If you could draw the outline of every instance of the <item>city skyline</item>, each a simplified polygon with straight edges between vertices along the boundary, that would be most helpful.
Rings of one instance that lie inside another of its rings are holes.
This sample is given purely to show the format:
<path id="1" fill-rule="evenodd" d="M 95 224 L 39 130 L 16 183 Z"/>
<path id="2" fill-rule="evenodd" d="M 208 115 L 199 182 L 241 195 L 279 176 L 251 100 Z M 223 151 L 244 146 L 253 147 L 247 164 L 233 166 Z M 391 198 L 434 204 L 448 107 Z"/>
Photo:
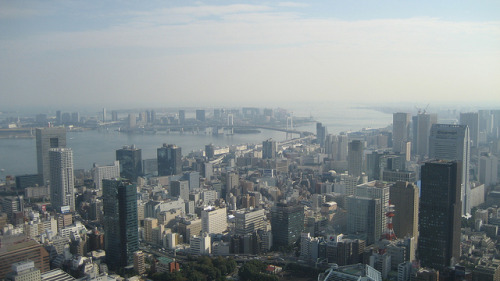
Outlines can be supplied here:
<path id="1" fill-rule="evenodd" d="M 63 3 L 51 2 L 5 2 L 0 5 L 1 54 L 0 82 L 5 104 L 12 108 L 80 105 L 91 106 L 98 101 L 103 107 L 118 106 L 149 106 L 161 103 L 178 106 L 223 105 L 268 103 L 277 105 L 285 99 L 289 102 L 300 102 L 313 100 L 351 102 L 386 102 L 397 103 L 415 101 L 424 102 L 498 103 L 499 73 L 500 26 L 497 2 L 463 3 L 426 1 L 415 4 L 387 1 L 354 3 L 339 1 L 277 2 L 242 2 L 235 4 L 224 2 L 141 3 L 134 1 L 124 3 L 89 3 L 79 2 Z"/>

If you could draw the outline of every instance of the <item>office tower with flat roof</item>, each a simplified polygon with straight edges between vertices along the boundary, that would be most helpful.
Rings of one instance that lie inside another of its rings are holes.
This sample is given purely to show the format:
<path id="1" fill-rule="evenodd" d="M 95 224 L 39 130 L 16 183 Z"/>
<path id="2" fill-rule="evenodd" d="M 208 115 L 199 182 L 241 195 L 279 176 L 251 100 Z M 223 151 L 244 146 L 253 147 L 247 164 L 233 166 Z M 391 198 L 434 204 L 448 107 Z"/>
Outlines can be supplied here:
<path id="1" fill-rule="evenodd" d="M 363 155 L 364 145 L 362 141 L 360 140 L 354 140 L 348 143 L 348 171 L 349 175 L 357 177 L 361 176 L 361 175 L 363 171 Z"/>
<path id="2" fill-rule="evenodd" d="M 437 115 L 435 114 L 420 113 L 413 118 L 413 143 L 415 148 L 414 152 L 422 159 L 428 155 L 429 149 L 429 140 L 430 130 L 432 125 L 437 123 Z"/>
<path id="3" fill-rule="evenodd" d="M 62 207 L 68 206 L 71 211 L 75 211 L 75 193 L 74 184 L 73 161 L 73 154 L 71 148 L 49 148 L 50 178 L 50 194 L 52 207 L 59 212 Z"/>
<path id="4" fill-rule="evenodd" d="M 129 180 L 136 183 L 138 177 L 142 174 L 142 153 L 141 149 L 139 149 L 134 145 L 131 146 L 125 146 L 121 149 L 116 150 L 116 159 L 120 164 L 120 173 L 121 177 Z"/>
<path id="5" fill-rule="evenodd" d="M 37 161 L 38 174 L 42 177 L 43 183 L 46 184 L 50 179 L 49 149 L 54 148 L 62 148 L 66 147 L 66 129 L 63 127 L 53 127 L 49 128 L 36 128 L 36 139 Z"/>
<path id="6" fill-rule="evenodd" d="M 374 199 L 366 197 L 360 197 L 351 195 L 346 197 L 347 221 L 347 232 L 354 234 L 363 234 L 367 245 L 371 245 L 380 239 L 381 234 L 379 227 L 381 224 L 381 218 L 379 214 L 382 212 L 382 205 L 380 199 Z"/>
<path id="7" fill-rule="evenodd" d="M 104 179 L 108 179 L 119 178 L 120 176 L 120 166 L 119 161 L 114 161 L 113 165 L 101 166 L 94 163 L 91 172 L 92 176 L 96 189 L 101 190 L 102 188 L 102 180 Z"/>
<path id="8" fill-rule="evenodd" d="M 419 210 L 419 233 L 417 253 L 422 266 L 440 269 L 453 265 L 459 261 L 460 254 L 461 208 L 461 169 L 462 165 L 457 161 L 434 160 L 425 163 L 421 169 L 421 194 Z"/>
<path id="9" fill-rule="evenodd" d="M 163 176 L 176 175 L 182 173 L 182 158 L 181 147 L 172 144 L 168 144 L 164 143 L 163 146 L 157 149 L 158 174 L 159 176 Z"/>
<path id="10" fill-rule="evenodd" d="M 222 233 L 226 231 L 228 226 L 227 221 L 227 212 L 225 207 L 216 209 L 216 208 L 212 206 L 207 206 L 201 213 L 202 227 L 202 231 L 209 234 L 213 234 Z"/>
<path id="11" fill-rule="evenodd" d="M 291 205 L 279 203 L 272 207 L 271 212 L 271 226 L 272 230 L 273 244 L 277 247 L 285 247 L 292 245 L 300 239 L 301 234 L 304 229 L 304 207 L 301 205 Z"/>
<path id="12" fill-rule="evenodd" d="M 466 113 L 460 113 L 460 117 L 459 124 L 468 126 L 469 130 L 471 145 L 471 147 L 478 147 L 479 143 L 479 114 L 476 112 L 470 112 Z"/>
<path id="13" fill-rule="evenodd" d="M 135 128 L 137 125 L 136 115 L 133 113 L 129 113 L 128 116 L 128 127 L 131 128 Z"/>
<path id="14" fill-rule="evenodd" d="M 178 197 L 184 200 L 188 200 L 189 202 L 189 182 L 187 181 L 174 181 L 170 182 L 170 195 L 174 197 Z"/>
<path id="15" fill-rule="evenodd" d="M 404 113 L 398 112 L 400 113 L 393 113 L 393 131 L 392 135 L 393 143 L 393 151 L 396 153 L 402 153 L 405 149 L 406 142 L 409 141 L 409 132 L 411 117 L 410 113 Z"/>
<path id="16" fill-rule="evenodd" d="M 7 235 L 0 237 L 0 280 L 6 277 L 6 275 L 12 271 L 12 265 L 18 262 L 33 261 L 35 267 L 43 273 L 50 270 L 50 258 L 48 253 L 43 246 L 34 240 L 30 239 L 23 235 Z"/>
<path id="17" fill-rule="evenodd" d="M 316 131 L 317 143 L 320 144 L 320 147 L 324 147 L 327 134 L 327 131 L 326 126 L 323 126 L 322 123 L 318 122 L 316 124 Z"/>
<path id="18" fill-rule="evenodd" d="M 482 154 L 479 160 L 479 181 L 485 185 L 486 187 L 491 186 L 497 183 L 498 181 L 498 159 L 495 155 L 488 153 Z"/>
<path id="19" fill-rule="evenodd" d="M 178 114 L 179 120 L 179 124 L 183 125 L 185 122 L 185 110 L 179 110 Z"/>
<path id="20" fill-rule="evenodd" d="M 471 210 L 470 197 L 470 186 L 469 173 L 470 163 L 470 147 L 469 128 L 465 125 L 434 124 L 431 129 L 429 140 L 429 156 L 431 159 L 446 160 L 458 160 L 462 166 L 461 171 L 461 190 L 462 214 L 469 214 Z"/>
<path id="21" fill-rule="evenodd" d="M 408 182 L 399 181 L 390 186 L 390 202 L 394 207 L 395 210 L 393 219 L 392 219 L 394 231 L 397 237 L 401 238 L 408 237 L 415 237 L 415 241 L 418 237 L 418 221 L 419 199 L 419 190 L 417 186 L 412 183 Z"/>
<path id="22" fill-rule="evenodd" d="M 201 122 L 205 122 L 206 121 L 205 110 L 199 109 L 200 110 L 196 110 L 196 120 Z"/>
<path id="23" fill-rule="evenodd" d="M 277 143 L 276 141 L 272 139 L 267 139 L 269 140 L 263 141 L 262 148 L 262 158 L 265 159 L 272 159 L 276 158 L 277 154 Z"/>
<path id="24" fill-rule="evenodd" d="M 110 268 L 115 269 L 133 264 L 133 253 L 139 250 L 138 223 L 137 200 L 137 193 L 136 186 L 125 180 L 119 179 L 103 179 L 103 209 L 104 213 L 103 222 L 105 233 L 106 262 Z"/>
<path id="25" fill-rule="evenodd" d="M 355 196 L 364 198 L 377 199 L 380 201 L 380 209 L 378 212 L 374 213 L 375 217 L 375 231 L 374 236 L 379 239 L 385 231 L 386 225 L 385 207 L 389 205 L 389 199 L 390 187 L 386 183 L 379 181 L 373 181 L 362 184 L 355 186 Z"/>
<path id="26" fill-rule="evenodd" d="M 244 235 L 251 234 L 259 230 L 265 230 L 266 226 L 266 218 L 264 209 L 257 210 L 239 210 L 234 213 L 235 219 L 235 233 L 238 235 Z"/>

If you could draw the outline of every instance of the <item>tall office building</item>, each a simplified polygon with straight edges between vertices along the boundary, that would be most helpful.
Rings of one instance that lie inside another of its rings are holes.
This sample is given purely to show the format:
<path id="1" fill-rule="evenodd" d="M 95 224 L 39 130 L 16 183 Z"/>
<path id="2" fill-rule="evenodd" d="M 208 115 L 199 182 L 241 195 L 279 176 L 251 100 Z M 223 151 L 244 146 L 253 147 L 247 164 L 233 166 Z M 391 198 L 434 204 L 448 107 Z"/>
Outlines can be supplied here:
<path id="1" fill-rule="evenodd" d="M 395 206 L 394 216 L 392 220 L 395 234 L 398 238 L 412 237 L 418 238 L 418 221 L 419 199 L 419 190 L 417 186 L 412 183 L 399 181 L 394 184 L 390 187 L 390 203 Z"/>
<path id="2" fill-rule="evenodd" d="M 108 179 L 119 178 L 120 176 L 120 166 L 119 161 L 114 161 L 113 165 L 102 166 L 98 166 L 95 162 L 91 171 L 92 176 L 96 189 L 101 190 L 102 188 L 102 180 L 104 179 Z"/>
<path id="3" fill-rule="evenodd" d="M 422 266 L 438 269 L 454 265 L 458 260 L 460 256 L 461 201 L 460 197 L 461 169 L 461 164 L 456 161 L 434 160 L 425 163 L 421 169 L 421 194 L 419 212 L 419 235 L 417 252 Z"/>
<path id="4" fill-rule="evenodd" d="M 374 199 L 366 197 L 360 197 L 351 195 L 346 197 L 347 221 L 347 233 L 357 234 L 362 233 L 365 237 L 366 245 L 371 245 L 380 239 L 381 234 L 379 228 L 381 221 L 380 213 L 382 212 L 382 205 L 380 199 Z"/>
<path id="5" fill-rule="evenodd" d="M 138 177 L 142 174 L 142 153 L 141 149 L 136 148 L 134 144 L 131 146 L 124 146 L 122 149 L 116 150 L 116 159 L 120 164 L 120 173 L 121 177 L 129 180 L 136 183 Z"/>
<path id="6" fill-rule="evenodd" d="M 258 230 L 265 230 L 266 224 L 266 218 L 264 209 L 255 210 L 249 211 L 240 210 L 235 212 L 235 233 L 238 235 L 244 235 L 251 234 Z"/>
<path id="7" fill-rule="evenodd" d="M 276 141 L 272 139 L 267 139 L 269 140 L 263 141 L 262 148 L 263 149 L 262 154 L 262 158 L 265 159 L 272 159 L 276 158 L 277 154 L 277 145 Z"/>
<path id="8" fill-rule="evenodd" d="M 170 195 L 174 197 L 179 197 L 184 200 L 189 200 L 189 182 L 187 181 L 172 181 L 170 184 Z"/>
<path id="9" fill-rule="evenodd" d="M 393 113 L 393 131 L 392 135 L 393 143 L 393 152 L 400 153 L 406 150 L 405 146 L 407 141 L 409 141 L 409 128 L 411 117 L 410 113 Z"/>
<path id="10" fill-rule="evenodd" d="M 38 173 L 42 178 L 45 185 L 50 179 L 49 151 L 50 148 L 62 148 L 66 147 L 66 129 L 63 127 L 54 127 L 50 128 L 36 128 L 36 139 L 37 159 L 37 163 Z"/>
<path id="11" fill-rule="evenodd" d="M 360 140 L 354 140 L 348 143 L 348 171 L 349 175 L 357 177 L 361 176 L 361 175 L 363 171 L 363 155 L 364 145 L 362 141 Z"/>
<path id="12" fill-rule="evenodd" d="M 199 121 L 204 122 L 206 121 L 205 110 L 196 110 L 196 120 Z"/>
<path id="13" fill-rule="evenodd" d="M 135 128 L 137 126 L 137 122 L 135 113 L 129 113 L 128 116 L 128 127 L 131 128 Z"/>
<path id="14" fill-rule="evenodd" d="M 73 154 L 71 148 L 51 148 L 49 151 L 50 175 L 50 194 L 52 207 L 59 211 L 64 206 L 69 206 L 71 211 L 75 211 L 75 197 L 74 184 L 73 161 Z"/>
<path id="15" fill-rule="evenodd" d="M 182 173 L 182 158 L 181 147 L 172 144 L 168 144 L 164 143 L 163 146 L 157 149 L 158 173 L 159 176 L 163 176 L 176 175 Z"/>
<path id="16" fill-rule="evenodd" d="M 464 125 L 468 126 L 469 130 L 471 145 L 473 147 L 478 147 L 479 143 L 479 114 L 476 112 L 471 112 L 467 113 L 460 113 L 460 122 L 459 120 L 460 125 Z"/>
<path id="17" fill-rule="evenodd" d="M 327 131 L 326 126 L 323 126 L 322 123 L 318 122 L 316 124 L 316 131 L 317 141 L 319 145 L 320 143 L 320 147 L 324 147 L 327 134 Z"/>
<path id="18" fill-rule="evenodd" d="M 360 197 L 374 199 L 378 199 L 380 202 L 380 210 L 374 213 L 375 217 L 375 231 L 374 235 L 378 240 L 385 231 L 386 225 L 385 207 L 389 205 L 389 199 L 390 187 L 386 183 L 379 181 L 373 181 L 362 184 L 355 186 L 355 196 Z"/>
<path id="19" fill-rule="evenodd" d="M 179 118 L 179 124 L 183 125 L 185 122 L 185 110 L 179 110 L 178 116 Z"/>
<path id="20" fill-rule="evenodd" d="M 201 213 L 202 225 L 202 231 L 208 234 L 217 233 L 222 233 L 226 231 L 228 226 L 227 221 L 227 212 L 225 207 L 217 209 L 211 206 L 204 209 Z"/>
<path id="21" fill-rule="evenodd" d="M 106 122 L 107 118 L 106 108 L 103 108 L 102 111 L 102 121 L 105 122 Z"/>
<path id="22" fill-rule="evenodd" d="M 479 181 L 485 185 L 486 186 L 490 186 L 496 184 L 498 181 L 498 159 L 495 155 L 488 153 L 481 155 L 480 159 L 479 160 Z"/>
<path id="23" fill-rule="evenodd" d="M 434 124 L 431 129 L 429 140 L 429 156 L 431 159 L 448 160 L 457 160 L 462 164 L 461 173 L 461 190 L 462 214 L 469 214 L 471 210 L 470 201 L 470 192 L 471 194 L 469 179 L 470 147 L 469 128 L 465 125 Z"/>
<path id="24" fill-rule="evenodd" d="M 283 246 L 286 247 L 293 244 L 299 240 L 301 234 L 304 229 L 304 207 L 301 205 L 290 205 L 279 203 L 271 209 L 271 224 L 273 241 L 273 245 L 279 247 Z"/>
<path id="25" fill-rule="evenodd" d="M 104 213 L 103 222 L 105 233 L 106 262 L 110 268 L 115 269 L 133 264 L 133 253 L 139 250 L 138 227 L 137 196 L 136 186 L 125 180 L 117 179 L 103 179 L 103 207 Z"/>
<path id="26" fill-rule="evenodd" d="M 430 130 L 432 125 L 437 123 L 437 115 L 435 114 L 420 113 L 413 118 L 413 143 L 415 148 L 414 153 L 418 155 L 422 159 L 428 155 L 429 145 L 429 140 Z"/>

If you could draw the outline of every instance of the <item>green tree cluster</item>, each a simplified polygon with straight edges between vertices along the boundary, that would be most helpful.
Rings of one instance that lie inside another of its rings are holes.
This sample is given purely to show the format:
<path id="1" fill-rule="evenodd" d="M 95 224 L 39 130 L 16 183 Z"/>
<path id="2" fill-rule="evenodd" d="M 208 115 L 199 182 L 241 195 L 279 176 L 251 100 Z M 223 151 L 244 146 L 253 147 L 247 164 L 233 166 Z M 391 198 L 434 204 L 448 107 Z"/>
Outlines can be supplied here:
<path id="1" fill-rule="evenodd" d="M 252 260 L 247 262 L 240 268 L 239 273 L 240 280 L 245 281 L 251 281 L 255 280 L 264 281 L 278 281 L 278 277 L 274 275 L 272 275 L 265 273 L 265 268 L 266 270 L 267 265 L 261 261 L 257 260 Z"/>
<path id="2" fill-rule="evenodd" d="M 236 262 L 231 258 L 225 258 L 221 257 L 211 258 L 206 256 L 202 256 L 195 259 L 192 259 L 182 264 L 181 271 L 171 273 L 167 272 L 161 273 L 156 273 L 149 277 L 153 280 L 180 281 L 194 280 L 192 281 L 220 281 L 225 280 L 225 276 L 236 269 Z"/>

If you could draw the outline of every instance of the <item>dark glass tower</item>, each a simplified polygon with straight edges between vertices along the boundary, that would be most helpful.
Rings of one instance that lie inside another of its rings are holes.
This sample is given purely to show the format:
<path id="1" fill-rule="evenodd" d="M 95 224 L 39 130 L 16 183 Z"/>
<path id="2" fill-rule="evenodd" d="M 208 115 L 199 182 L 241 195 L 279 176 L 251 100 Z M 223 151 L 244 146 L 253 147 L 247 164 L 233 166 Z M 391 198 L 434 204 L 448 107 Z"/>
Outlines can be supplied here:
<path id="1" fill-rule="evenodd" d="M 271 209 L 271 215 L 272 213 L 271 223 L 273 240 L 273 244 L 278 247 L 283 246 L 285 247 L 293 244 L 300 238 L 301 234 L 304 229 L 304 207 L 301 205 L 292 206 L 285 204 L 279 203 Z"/>
<path id="2" fill-rule="evenodd" d="M 105 240 L 106 262 L 110 268 L 114 269 L 133 264 L 133 253 L 139 249 L 138 228 L 137 197 L 136 185 L 132 185 L 128 181 L 120 179 L 103 179 L 103 200 Z"/>
<path id="3" fill-rule="evenodd" d="M 142 174 L 142 153 L 141 149 L 136 148 L 134 144 L 131 146 L 124 146 L 122 149 L 116 150 L 116 159 L 120 164 L 120 176 L 133 182 L 136 182 L 138 177 Z"/>
<path id="4" fill-rule="evenodd" d="M 172 144 L 163 144 L 163 146 L 157 149 L 158 173 L 159 176 L 166 176 L 180 174 L 182 171 L 182 159 L 181 148 L 176 146 Z"/>
<path id="5" fill-rule="evenodd" d="M 457 161 L 434 160 L 425 163 L 421 169 L 421 193 L 419 213 L 419 223 L 418 256 L 422 266 L 440 269 L 452 265 L 459 260 L 460 252 L 461 202 L 461 164 Z"/>

